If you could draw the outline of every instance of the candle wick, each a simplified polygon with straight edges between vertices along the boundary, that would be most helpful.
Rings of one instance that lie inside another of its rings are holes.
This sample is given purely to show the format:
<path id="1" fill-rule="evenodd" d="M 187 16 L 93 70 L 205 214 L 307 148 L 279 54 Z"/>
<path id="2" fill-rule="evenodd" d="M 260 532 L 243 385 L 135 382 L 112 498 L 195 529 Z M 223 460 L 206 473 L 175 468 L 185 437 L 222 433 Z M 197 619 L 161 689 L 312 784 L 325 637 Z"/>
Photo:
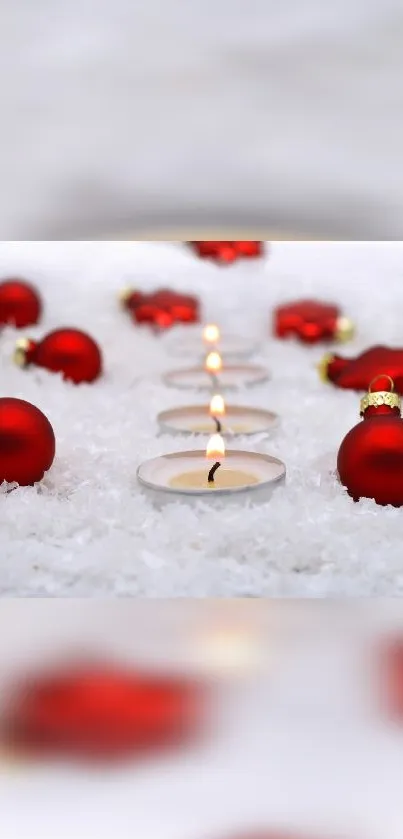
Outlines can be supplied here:
<path id="1" fill-rule="evenodd" d="M 213 419 L 216 425 L 216 432 L 220 434 L 222 430 L 222 425 L 220 421 L 217 417 L 213 417 Z"/>
<path id="2" fill-rule="evenodd" d="M 213 466 L 209 472 L 208 477 L 208 483 L 214 483 L 214 477 L 215 473 L 217 470 L 221 465 L 219 462 L 216 462 Z"/>
<path id="3" fill-rule="evenodd" d="M 212 388 L 215 390 L 219 390 L 219 384 L 217 375 L 213 372 L 211 372 L 210 375 L 211 376 Z"/>

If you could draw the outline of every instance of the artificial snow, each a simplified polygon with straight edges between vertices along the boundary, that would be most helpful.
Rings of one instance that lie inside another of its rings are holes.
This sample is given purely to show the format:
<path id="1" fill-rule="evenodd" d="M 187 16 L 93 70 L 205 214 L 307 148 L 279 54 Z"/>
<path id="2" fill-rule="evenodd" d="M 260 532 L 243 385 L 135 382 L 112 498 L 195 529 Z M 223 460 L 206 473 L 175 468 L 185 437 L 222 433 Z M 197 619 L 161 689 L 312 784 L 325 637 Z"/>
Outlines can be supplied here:
<path id="1" fill-rule="evenodd" d="M 403 592 L 402 511 L 378 507 L 368 499 L 355 504 L 338 482 L 335 472 L 337 449 L 346 432 L 359 420 L 359 394 L 340 391 L 321 382 L 315 366 L 328 348 L 274 340 L 270 333 L 270 311 L 279 302 L 308 295 L 338 302 L 357 325 L 357 338 L 339 351 L 353 355 L 376 342 L 402 345 L 403 249 L 402 243 L 274 243 L 267 258 L 226 267 L 199 260 L 181 243 L 158 242 L 34 243 L 1 243 L 0 248 L 0 277 L 20 275 L 39 287 L 45 302 L 44 318 L 37 327 L 22 331 L 6 328 L 0 334 L 1 395 L 27 399 L 44 411 L 55 429 L 57 446 L 55 462 L 41 484 L 8 492 L 0 487 L 0 596 L 72 596 L 209 597 L 388 595 Z M 262 350 L 252 359 L 271 369 L 269 382 L 226 395 L 229 402 L 266 408 L 280 413 L 281 424 L 267 436 L 236 438 L 231 447 L 273 454 L 286 462 L 287 480 L 266 503 L 255 504 L 244 494 L 236 506 L 218 498 L 216 504 L 173 502 L 160 507 L 137 483 L 136 470 L 142 460 L 161 454 L 203 446 L 205 438 L 160 435 L 156 418 L 157 412 L 180 405 L 206 403 L 206 394 L 169 388 L 161 381 L 164 371 L 193 363 L 193 359 L 169 354 L 169 340 L 180 338 L 180 331 L 158 337 L 146 327 L 137 327 L 117 303 L 117 292 L 127 284 L 149 290 L 164 285 L 200 295 L 205 321 L 218 322 L 224 331 L 262 339 Z M 39 337 L 62 325 L 83 328 L 101 343 L 106 371 L 101 381 L 77 387 L 38 367 L 20 371 L 11 360 L 15 339 L 24 335 Z"/>

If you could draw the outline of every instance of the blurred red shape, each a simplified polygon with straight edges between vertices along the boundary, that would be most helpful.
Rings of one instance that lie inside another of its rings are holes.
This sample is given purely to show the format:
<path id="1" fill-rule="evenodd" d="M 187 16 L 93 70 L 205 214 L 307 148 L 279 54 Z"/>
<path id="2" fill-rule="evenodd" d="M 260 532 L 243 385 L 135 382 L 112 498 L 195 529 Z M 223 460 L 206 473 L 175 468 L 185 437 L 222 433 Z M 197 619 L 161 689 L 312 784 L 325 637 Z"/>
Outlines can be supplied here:
<path id="1" fill-rule="evenodd" d="M 372 381 L 380 372 L 392 378 L 395 390 L 403 395 L 403 348 L 392 348 L 381 345 L 376 345 L 355 357 L 347 358 L 337 355 L 328 356 L 323 365 L 323 375 L 337 387 L 359 391 L 368 389 Z"/>
<path id="2" fill-rule="evenodd" d="M 204 706 L 204 693 L 196 682 L 179 677 L 172 677 L 94 666 L 81 666 L 30 679 L 21 684 L 10 699 L 9 713 L 5 715 L 8 739 L 18 750 L 37 756 L 46 755 L 105 760 L 122 758 L 180 745 L 195 736 L 200 727 Z"/>
<path id="3" fill-rule="evenodd" d="M 392 719 L 403 720 L 403 637 L 389 641 L 387 645 L 382 647 L 381 656 L 381 668 L 382 678 L 381 691 L 385 708 L 387 713 Z"/>
<path id="4" fill-rule="evenodd" d="M 273 323 L 275 335 L 280 338 L 295 337 L 306 343 L 313 343 L 337 339 L 340 319 L 342 315 L 340 308 L 336 305 L 308 299 L 294 301 L 278 306 L 274 313 L 274 319 Z"/>
<path id="5" fill-rule="evenodd" d="M 188 294 L 184 294 L 168 289 L 161 289 L 149 294 L 138 292 L 128 293 L 124 301 L 125 306 L 130 312 L 134 321 L 141 324 L 148 324 L 162 330 L 179 323 L 197 323 L 200 319 L 199 301 L 197 297 Z"/>
<path id="6" fill-rule="evenodd" d="M 219 263 L 230 263 L 235 261 L 240 258 L 253 258 L 261 256 L 264 250 L 264 243 L 260 241 L 221 241 L 216 240 L 212 241 L 197 241 L 189 242 L 190 245 L 201 258 L 209 258 Z"/>

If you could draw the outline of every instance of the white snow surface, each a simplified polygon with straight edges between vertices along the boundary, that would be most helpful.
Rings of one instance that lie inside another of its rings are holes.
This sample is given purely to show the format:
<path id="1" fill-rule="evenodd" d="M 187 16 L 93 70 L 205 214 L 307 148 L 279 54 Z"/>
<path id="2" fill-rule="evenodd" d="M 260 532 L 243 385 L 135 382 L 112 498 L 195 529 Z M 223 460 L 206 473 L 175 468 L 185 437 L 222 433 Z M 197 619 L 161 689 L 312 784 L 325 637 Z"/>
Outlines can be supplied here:
<path id="1" fill-rule="evenodd" d="M 105 365 L 104 378 L 95 384 L 77 387 L 42 369 L 19 370 L 10 360 L 17 332 L 6 328 L 0 335 L 1 394 L 27 399 L 44 411 L 54 426 L 57 443 L 56 460 L 41 485 L 0 492 L 0 592 L 2 596 L 98 597 L 113 596 L 164 597 L 346 596 L 399 594 L 403 591 L 402 514 L 399 509 L 378 507 L 368 499 L 355 505 L 335 478 L 337 448 L 346 433 L 359 419 L 359 394 L 342 392 L 320 382 L 315 366 L 324 353 L 324 347 L 307 348 L 296 343 L 274 340 L 270 335 L 270 313 L 275 303 L 309 294 L 339 302 L 358 325 L 357 337 L 344 351 L 352 355 L 378 341 L 401 345 L 401 312 L 403 308 L 403 243 L 274 243 L 266 260 L 222 268 L 198 259 L 182 243 L 116 242 L 25 243 L 0 244 L 0 276 L 21 275 L 35 283 L 43 295 L 46 307 L 42 324 L 22 334 L 41 336 L 60 325 L 84 328 L 101 343 Z M 201 295 L 205 320 L 218 322 L 225 330 L 262 339 L 262 350 L 255 360 L 268 366 L 273 376 L 265 385 L 240 391 L 231 401 L 265 407 L 281 414 L 281 424 L 269 437 L 237 438 L 233 446 L 270 453 L 287 462 L 287 482 L 274 492 L 269 502 L 253 505 L 246 495 L 235 505 L 218 498 L 216 504 L 174 502 L 160 509 L 136 482 L 136 468 L 146 457 L 200 446 L 200 439 L 159 435 L 155 415 L 164 408 L 206 401 L 204 395 L 165 387 L 160 374 L 192 360 L 168 355 L 166 339 L 156 337 L 146 328 L 136 328 L 117 302 L 117 291 L 128 283 L 148 289 L 166 285 Z"/>

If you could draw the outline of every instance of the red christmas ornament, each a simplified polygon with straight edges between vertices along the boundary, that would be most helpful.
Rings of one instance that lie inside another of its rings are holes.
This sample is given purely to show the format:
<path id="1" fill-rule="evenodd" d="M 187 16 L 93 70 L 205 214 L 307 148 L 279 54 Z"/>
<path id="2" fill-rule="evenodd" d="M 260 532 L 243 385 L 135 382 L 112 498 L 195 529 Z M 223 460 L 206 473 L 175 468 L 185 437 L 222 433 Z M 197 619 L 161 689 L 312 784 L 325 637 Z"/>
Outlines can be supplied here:
<path id="1" fill-rule="evenodd" d="M 55 454 L 55 437 L 52 426 L 47 418 L 37 407 L 26 401 L 14 398 L 2 397 L 0 401 L 0 481 L 15 482 L 22 486 L 27 486 L 39 481 L 43 478 L 45 472 L 51 468 Z"/>
<path id="2" fill-rule="evenodd" d="M 190 295 L 178 293 L 169 289 L 161 289 L 149 294 L 128 289 L 121 293 L 120 298 L 125 308 L 129 310 L 135 322 L 149 324 L 162 330 L 179 323 L 185 324 L 200 322 L 199 300 L 195 297 Z"/>
<path id="3" fill-rule="evenodd" d="M 379 375 L 373 380 L 379 382 L 379 389 L 373 391 L 370 384 L 368 393 L 361 401 L 361 415 L 364 419 L 348 432 L 339 449 L 337 461 L 337 467 L 340 480 L 356 502 L 363 497 L 374 499 L 380 505 L 392 505 L 398 507 L 403 505 L 403 422 L 400 409 L 401 403 L 400 397 L 395 393 L 392 379 L 387 375 Z"/>
<path id="4" fill-rule="evenodd" d="M 34 287 L 22 280 L 17 278 L 0 282 L 0 325 L 9 324 L 19 328 L 31 325 L 36 324 L 40 318 L 42 310 L 41 300 L 38 293 Z"/>
<path id="5" fill-rule="evenodd" d="M 64 379 L 73 381 L 77 384 L 84 382 L 92 382 L 100 376 L 102 371 L 102 358 L 100 350 L 95 341 L 87 334 L 77 329 L 66 328 L 53 331 L 39 342 L 29 339 L 23 339 L 17 342 L 14 358 L 19 366 L 26 367 L 32 364 L 45 368 L 53 372 L 61 372 Z"/>
<path id="6" fill-rule="evenodd" d="M 403 349 L 397 349 L 377 344 L 354 358 L 344 358 L 338 355 L 326 355 L 318 367 L 323 381 L 331 381 L 336 387 L 355 390 L 367 390 L 372 379 L 382 370 L 393 379 L 395 388 L 398 393 L 403 394 Z"/>
<path id="7" fill-rule="evenodd" d="M 193 737 L 201 721 L 202 699 L 199 687 L 193 682 L 182 679 L 130 672 L 92 665 L 84 667 L 76 667 L 32 680 L 20 685 L 10 700 L 10 712 L 6 716 L 7 730 L 12 743 L 22 750 L 39 755 L 46 754 L 88 759 L 117 759 L 178 745 Z"/>
<path id="8" fill-rule="evenodd" d="M 273 327 L 275 335 L 280 338 L 295 337 L 305 343 L 312 344 L 324 341 L 347 341 L 353 336 L 354 330 L 352 322 L 341 314 L 340 308 L 336 305 L 313 300 L 300 300 L 281 305 L 274 310 Z"/>
<path id="9" fill-rule="evenodd" d="M 257 241 L 221 241 L 215 240 L 213 241 L 199 241 L 189 242 L 189 244 L 201 258 L 209 258 L 219 263 L 228 264 L 233 262 L 240 258 L 255 258 L 262 255 L 265 243 Z"/>

